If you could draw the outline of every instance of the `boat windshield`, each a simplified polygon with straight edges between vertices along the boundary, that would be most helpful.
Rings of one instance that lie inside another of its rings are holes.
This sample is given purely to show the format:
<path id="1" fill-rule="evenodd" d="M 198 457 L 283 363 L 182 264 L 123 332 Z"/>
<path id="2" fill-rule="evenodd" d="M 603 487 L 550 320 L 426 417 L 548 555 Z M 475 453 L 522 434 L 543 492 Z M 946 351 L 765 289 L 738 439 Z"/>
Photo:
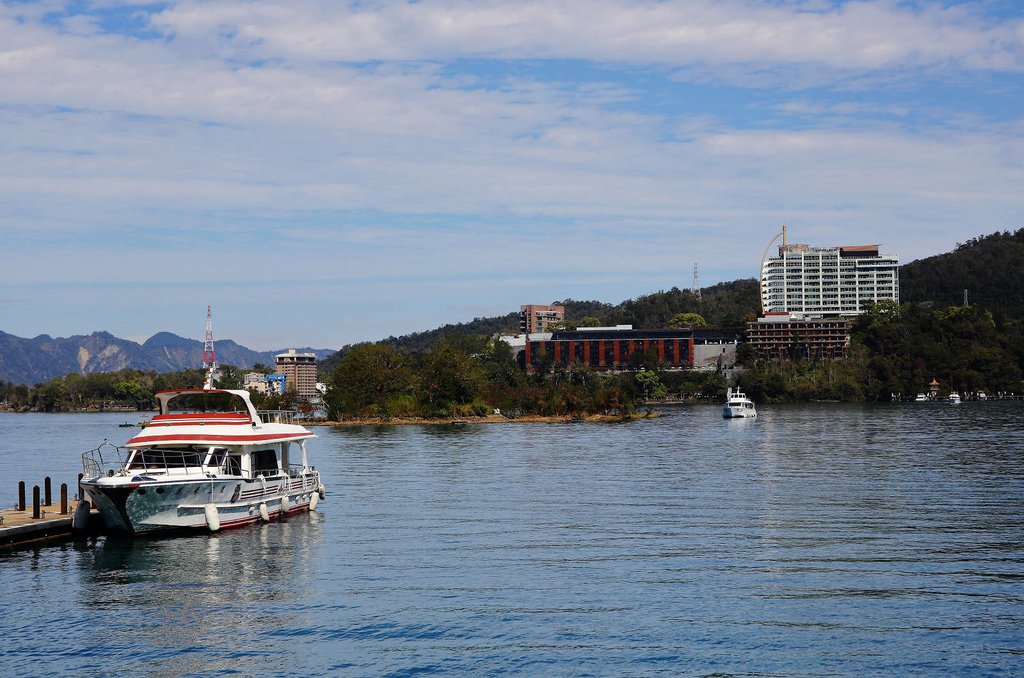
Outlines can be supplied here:
<path id="1" fill-rule="evenodd" d="M 166 404 L 166 411 L 161 414 L 198 413 L 234 413 L 239 412 L 244 413 L 248 412 L 244 399 L 236 394 L 219 391 L 206 392 L 196 391 L 191 391 L 178 394 L 170 398 Z"/>
<path id="2" fill-rule="evenodd" d="M 194 445 L 180 446 L 149 448 L 134 451 L 125 468 L 131 470 L 147 470 L 151 471 L 175 468 L 200 467 L 206 455 L 206 450 L 201 450 Z"/>

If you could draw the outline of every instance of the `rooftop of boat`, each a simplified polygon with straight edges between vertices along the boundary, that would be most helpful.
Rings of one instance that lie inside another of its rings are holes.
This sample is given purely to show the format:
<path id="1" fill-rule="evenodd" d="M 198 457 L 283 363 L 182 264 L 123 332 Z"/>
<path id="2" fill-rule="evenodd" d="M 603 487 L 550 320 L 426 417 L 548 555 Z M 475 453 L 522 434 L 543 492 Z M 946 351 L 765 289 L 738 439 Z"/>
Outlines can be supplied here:
<path id="1" fill-rule="evenodd" d="M 248 391 L 223 389 L 180 389 L 159 392 L 155 394 L 160 410 L 142 431 L 125 444 L 129 447 L 141 447 L 160 444 L 219 444 L 248 445 L 308 439 L 316 436 L 302 426 L 294 423 L 279 412 L 258 412 L 253 405 Z"/>

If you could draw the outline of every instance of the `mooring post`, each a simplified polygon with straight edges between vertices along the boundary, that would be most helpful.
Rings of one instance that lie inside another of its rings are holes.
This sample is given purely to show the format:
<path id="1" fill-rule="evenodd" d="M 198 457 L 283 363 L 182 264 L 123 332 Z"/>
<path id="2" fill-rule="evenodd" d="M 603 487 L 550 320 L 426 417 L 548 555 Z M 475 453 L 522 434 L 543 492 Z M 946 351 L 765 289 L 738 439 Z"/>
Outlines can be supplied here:
<path id="1" fill-rule="evenodd" d="M 35 519 L 39 519 L 41 516 L 40 501 L 40 489 L 38 485 L 33 486 L 33 502 L 32 517 Z"/>
<path id="2" fill-rule="evenodd" d="M 68 515 L 68 488 L 66 483 L 62 483 L 60 489 L 61 505 L 61 509 L 60 511 L 61 515 Z"/>
<path id="3" fill-rule="evenodd" d="M 84 498 L 81 483 L 84 474 L 79 472 L 77 481 L 78 483 L 77 497 L 79 501 L 83 500 Z"/>
<path id="4" fill-rule="evenodd" d="M 45 497 L 44 505 L 48 506 L 52 505 L 51 477 L 47 476 L 44 479 L 44 499 Z"/>
<path id="5" fill-rule="evenodd" d="M 26 496 L 25 481 L 19 481 L 18 500 L 17 510 L 24 511 L 26 507 Z"/>

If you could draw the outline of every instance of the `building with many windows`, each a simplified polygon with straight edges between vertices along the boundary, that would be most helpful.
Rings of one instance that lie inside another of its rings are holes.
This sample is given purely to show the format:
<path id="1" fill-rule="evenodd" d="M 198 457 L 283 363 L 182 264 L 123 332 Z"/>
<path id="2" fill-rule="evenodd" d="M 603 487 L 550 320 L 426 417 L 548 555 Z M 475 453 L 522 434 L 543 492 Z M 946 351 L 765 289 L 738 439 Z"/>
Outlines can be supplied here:
<path id="1" fill-rule="evenodd" d="M 853 316 L 864 312 L 871 303 L 882 300 L 899 301 L 899 261 L 896 255 L 880 254 L 878 245 L 846 246 L 827 248 L 816 248 L 803 244 L 780 245 L 778 256 L 765 259 L 762 263 L 761 282 L 761 300 L 763 313 L 794 313 L 821 316 Z"/>
<path id="2" fill-rule="evenodd" d="M 619 371 L 636 369 L 652 359 L 663 370 L 728 368 L 735 362 L 735 351 L 739 336 L 735 333 L 712 330 L 678 329 L 658 329 L 636 330 L 628 326 L 555 331 L 549 334 L 509 337 L 500 337 L 516 350 L 518 363 L 527 372 L 547 372 L 558 368 L 569 369 L 584 366 L 596 371 Z"/>
<path id="3" fill-rule="evenodd" d="M 762 355 L 784 358 L 846 358 L 850 341 L 848 321 L 840 317 L 824 318 L 803 317 L 786 313 L 770 313 L 754 322 L 748 323 L 748 343 Z"/>
<path id="4" fill-rule="evenodd" d="M 299 353 L 293 348 L 284 353 L 276 355 L 276 373 L 286 376 L 287 388 L 294 388 L 298 397 L 309 399 L 317 397 L 319 393 L 316 388 L 317 378 L 316 357 L 315 353 Z"/>
<path id="5" fill-rule="evenodd" d="M 522 305 L 520 315 L 520 332 L 525 334 L 546 333 L 550 325 L 564 321 L 565 311 L 564 306 Z"/>
<path id="6" fill-rule="evenodd" d="M 243 383 L 243 388 L 250 391 L 264 395 L 269 394 L 269 388 L 266 375 L 260 372 L 248 372 L 244 374 Z"/>

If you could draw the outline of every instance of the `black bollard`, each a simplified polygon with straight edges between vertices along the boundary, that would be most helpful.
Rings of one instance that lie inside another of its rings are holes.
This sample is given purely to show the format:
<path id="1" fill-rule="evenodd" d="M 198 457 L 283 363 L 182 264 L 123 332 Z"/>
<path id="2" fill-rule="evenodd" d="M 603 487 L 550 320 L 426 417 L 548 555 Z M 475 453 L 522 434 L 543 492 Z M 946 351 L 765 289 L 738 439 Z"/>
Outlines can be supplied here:
<path id="1" fill-rule="evenodd" d="M 61 508 L 60 515 L 68 515 L 68 488 L 66 483 L 62 483 L 60 489 L 61 504 Z"/>
<path id="2" fill-rule="evenodd" d="M 38 485 L 33 486 L 33 501 L 32 516 L 35 520 L 41 518 L 40 499 L 40 489 Z"/>
<path id="3" fill-rule="evenodd" d="M 48 476 L 44 478 L 44 505 L 50 506 L 52 503 L 51 478 Z"/>
<path id="4" fill-rule="evenodd" d="M 78 490 L 77 497 L 80 502 L 84 498 L 82 489 L 81 484 L 82 479 L 84 476 L 84 474 L 79 472 L 78 477 L 78 486 L 77 484 Z"/>
<path id="5" fill-rule="evenodd" d="M 17 509 L 20 511 L 24 511 L 26 507 L 26 496 L 25 485 L 24 481 L 19 481 L 18 502 Z"/>

